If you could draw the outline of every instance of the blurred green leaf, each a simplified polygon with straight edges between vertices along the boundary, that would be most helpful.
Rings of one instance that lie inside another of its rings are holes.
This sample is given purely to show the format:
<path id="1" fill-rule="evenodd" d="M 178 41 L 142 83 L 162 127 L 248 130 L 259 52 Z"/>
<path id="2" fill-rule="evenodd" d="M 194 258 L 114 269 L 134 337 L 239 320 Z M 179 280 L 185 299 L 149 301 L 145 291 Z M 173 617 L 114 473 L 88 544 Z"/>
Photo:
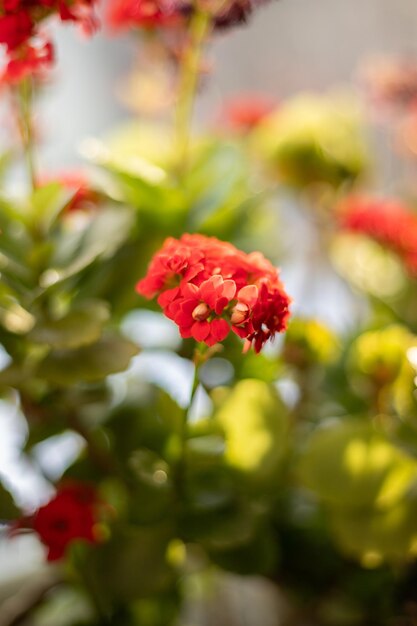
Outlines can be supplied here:
<path id="1" fill-rule="evenodd" d="M 168 523 L 156 525 L 139 527 L 127 526 L 115 528 L 109 541 L 86 552 L 82 563 L 83 575 L 97 597 L 104 607 L 145 597 L 167 590 L 171 586 L 173 579 L 173 573 L 167 561 L 167 549 L 172 536 L 172 530 Z"/>
<path id="2" fill-rule="evenodd" d="M 21 517 L 21 512 L 15 503 L 12 495 L 0 481 L 0 521 L 16 520 Z"/>
<path id="3" fill-rule="evenodd" d="M 363 565 L 370 567 L 376 567 L 384 560 L 397 562 L 414 559 L 417 552 L 417 500 L 404 499 L 383 510 L 365 508 L 351 511 L 332 509 L 331 514 L 331 525 L 336 539 L 340 547 L 349 554 L 360 558 Z"/>
<path id="4" fill-rule="evenodd" d="M 44 378 L 50 382 L 60 385 L 71 385 L 82 381 L 86 382 L 97 381 L 111 374 L 125 370 L 128 366 L 131 359 L 140 351 L 135 344 L 120 336 L 114 335 L 104 336 L 96 343 L 73 350 L 52 350 L 39 365 L 36 373 L 38 377 Z"/>
<path id="5" fill-rule="evenodd" d="M 37 187 L 30 198 L 29 223 L 31 228 L 47 232 L 58 215 L 66 206 L 73 192 L 67 190 L 58 182 L 51 182 L 44 185 Z"/>
<path id="6" fill-rule="evenodd" d="M 288 433 L 288 415 L 287 410 L 274 388 L 260 380 L 247 379 L 239 382 L 225 399 L 216 414 L 216 418 L 224 429 L 226 441 L 226 449 L 225 458 L 231 466 L 243 472 L 253 484 L 268 484 L 272 485 L 275 480 L 286 450 Z"/>
<path id="7" fill-rule="evenodd" d="M 218 565 L 227 571 L 231 571 L 241 575 L 266 575 L 272 571 L 279 556 L 279 549 L 277 543 L 276 538 L 270 530 L 262 526 L 253 538 L 248 542 L 240 546 L 222 550 L 211 549 L 209 553 L 212 560 Z"/>
<path id="8" fill-rule="evenodd" d="M 384 435 L 380 433 L 367 421 L 350 420 L 342 423 L 337 423 L 316 431 L 309 440 L 299 465 L 299 473 L 302 483 L 327 502 L 344 507 L 356 507 L 373 505 L 383 508 L 391 506 L 402 498 L 417 479 L 417 462 L 393 445 Z"/>
<path id="9" fill-rule="evenodd" d="M 56 319 L 43 319 L 37 322 L 32 330 L 29 334 L 29 339 L 37 343 L 46 344 L 55 348 L 77 348 L 81 346 L 90 344 L 98 340 L 102 332 L 103 327 L 105 323 L 109 318 L 110 314 L 108 305 L 104 302 L 91 300 L 93 301 L 85 301 L 72 309 L 63 317 Z"/>

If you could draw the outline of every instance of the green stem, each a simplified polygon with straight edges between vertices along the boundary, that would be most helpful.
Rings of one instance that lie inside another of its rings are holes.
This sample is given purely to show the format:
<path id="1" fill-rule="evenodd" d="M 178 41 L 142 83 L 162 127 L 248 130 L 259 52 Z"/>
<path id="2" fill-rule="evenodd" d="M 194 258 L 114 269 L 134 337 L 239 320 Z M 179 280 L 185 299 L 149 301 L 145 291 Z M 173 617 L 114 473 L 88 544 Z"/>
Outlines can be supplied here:
<path id="1" fill-rule="evenodd" d="M 194 401 L 195 395 L 199 385 L 199 370 L 200 364 L 197 357 L 194 360 L 194 376 L 188 405 L 183 411 L 180 435 L 180 449 L 177 470 L 177 489 L 180 496 L 184 495 L 185 487 L 186 459 L 189 415 Z"/>
<path id="2" fill-rule="evenodd" d="M 34 147 L 34 142 L 32 122 L 32 116 L 31 112 L 32 108 L 32 98 L 33 92 L 31 80 L 29 78 L 22 81 L 19 86 L 20 123 L 21 133 L 29 180 L 32 190 L 35 190 L 37 185 L 36 176 L 36 172 L 33 149 Z"/>
<path id="3" fill-rule="evenodd" d="M 179 172 L 182 176 L 187 166 L 191 122 L 195 97 L 198 81 L 201 59 L 205 41 L 206 40 L 211 22 L 211 18 L 210 14 L 195 7 L 195 11 L 190 24 L 189 35 L 189 42 L 184 54 L 180 68 L 179 84 L 175 118 L 175 133 L 176 155 L 178 159 L 178 166 Z"/>

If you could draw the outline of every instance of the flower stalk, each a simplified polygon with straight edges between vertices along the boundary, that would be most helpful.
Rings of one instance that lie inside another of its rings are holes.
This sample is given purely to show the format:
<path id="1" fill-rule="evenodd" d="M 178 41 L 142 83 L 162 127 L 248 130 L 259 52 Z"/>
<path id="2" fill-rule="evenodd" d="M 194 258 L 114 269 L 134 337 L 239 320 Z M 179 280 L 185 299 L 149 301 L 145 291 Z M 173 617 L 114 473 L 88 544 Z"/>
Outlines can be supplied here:
<path id="1" fill-rule="evenodd" d="M 209 33 L 211 22 L 211 17 L 209 13 L 196 7 L 195 11 L 190 23 L 189 32 L 188 44 L 185 49 L 180 66 L 178 94 L 175 115 L 175 141 L 176 153 L 178 160 L 178 171 L 181 176 L 187 168 L 191 124 L 195 98 L 200 70 L 201 60 L 205 42 Z"/>
<path id="2" fill-rule="evenodd" d="M 29 182 L 32 191 L 36 190 L 37 183 L 34 153 L 34 138 L 32 120 L 33 86 L 30 78 L 27 78 L 18 85 L 18 97 L 20 116 L 19 122 L 23 148 L 26 162 Z"/>

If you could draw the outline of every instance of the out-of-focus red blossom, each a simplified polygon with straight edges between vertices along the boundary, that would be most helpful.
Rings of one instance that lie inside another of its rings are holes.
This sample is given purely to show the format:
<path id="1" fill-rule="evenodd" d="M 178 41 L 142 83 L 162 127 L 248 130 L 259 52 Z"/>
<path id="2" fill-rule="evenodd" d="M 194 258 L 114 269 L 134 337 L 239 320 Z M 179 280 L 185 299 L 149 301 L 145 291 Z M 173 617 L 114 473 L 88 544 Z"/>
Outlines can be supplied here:
<path id="1" fill-rule="evenodd" d="M 54 61 L 54 51 L 51 42 L 47 42 L 40 47 L 35 47 L 28 45 L 21 47 L 18 55 L 10 54 L 10 59 L 7 64 L 5 69 L 0 77 L 0 84 L 14 84 L 19 82 L 29 76 L 41 79 L 46 71 L 50 69 Z"/>
<path id="2" fill-rule="evenodd" d="M 75 540 L 83 540 L 94 543 L 99 539 L 95 528 L 98 521 L 97 507 L 99 503 L 95 489 L 87 485 L 78 483 L 69 483 L 60 487 L 54 497 L 46 504 L 38 509 L 28 521 L 28 525 L 38 534 L 41 541 L 48 548 L 47 557 L 48 561 L 54 561 L 62 558 L 68 546 Z"/>
<path id="3" fill-rule="evenodd" d="M 259 252 L 247 254 L 235 248 L 232 244 L 198 234 L 185 234 L 180 239 L 168 238 L 150 262 L 146 277 L 137 284 L 137 292 L 150 299 L 156 296 L 166 316 L 178 324 L 182 338 L 192 337 L 197 341 L 202 341 L 211 346 L 224 340 L 231 330 L 246 340 L 246 349 L 253 345 L 256 352 L 260 351 L 266 341 L 285 329 L 288 321 L 290 300 L 280 280 L 277 269 Z"/>
<path id="4" fill-rule="evenodd" d="M 214 27 L 218 29 L 227 29 L 234 26 L 246 23 L 255 8 L 256 4 L 253 0 L 232 0 L 223 4 L 221 9 L 214 12 L 213 21 Z"/>
<path id="5" fill-rule="evenodd" d="M 3 82 L 7 81 L 14 82 L 25 77 L 32 72 L 36 74 L 42 66 L 43 71 L 53 60 L 52 45 L 48 42 L 41 46 L 35 46 L 36 39 L 40 36 L 39 27 L 49 17 L 56 15 L 63 21 L 70 21 L 78 23 L 85 33 L 91 34 L 97 27 L 97 20 L 94 13 L 94 5 L 96 0 L 5 0 L 2 5 L 0 16 L 0 44 L 6 47 L 8 58 L 7 66 L 3 76 Z"/>
<path id="6" fill-rule="evenodd" d="M 165 2 L 162 0 L 111 0 L 108 4 L 107 17 L 107 21 L 110 27 L 115 30 L 123 30 L 136 27 L 137 28 L 152 29 L 160 27 L 171 27 L 176 25 L 182 20 L 182 16 L 173 3 Z"/>
<path id="7" fill-rule="evenodd" d="M 275 107 L 270 100 L 259 95 L 249 95 L 245 96 L 240 96 L 229 100 L 226 104 L 223 110 L 222 116 L 226 123 L 230 128 L 239 132 L 248 132 L 255 128 L 261 121 L 270 114 Z"/>
<path id="8" fill-rule="evenodd" d="M 369 60 L 360 70 L 360 79 L 371 98 L 376 104 L 385 105 L 392 107 L 404 108 L 409 106 L 417 101 L 417 63 L 414 59 L 408 58 L 383 57 Z"/>
<path id="9" fill-rule="evenodd" d="M 196 4 L 188 0 L 110 0 L 108 5 L 107 20 L 110 27 L 114 29 L 125 29 L 134 27 L 148 29 L 176 27 L 187 22 L 195 10 Z M 198 7 L 212 16 L 212 23 L 214 28 L 223 29 L 246 22 L 255 7 L 260 4 L 263 0 L 228 0 L 220 4 L 215 0 L 201 0 Z"/>
<path id="10" fill-rule="evenodd" d="M 401 154 L 407 157 L 416 158 L 417 154 L 417 99 L 402 116 L 400 122 L 397 126 L 395 140 L 395 146 Z"/>
<path id="11" fill-rule="evenodd" d="M 365 234 L 395 252 L 402 260 L 408 271 L 413 275 L 417 275 L 417 214 L 411 212 L 408 208 L 398 201 L 394 200 L 385 200 L 376 198 L 352 197 L 343 202 L 340 207 L 339 222 L 342 229 Z"/>
<path id="12" fill-rule="evenodd" d="M 44 175 L 39 178 L 38 183 L 42 186 L 54 182 L 60 183 L 66 189 L 74 193 L 66 208 L 67 213 L 76 211 L 96 208 L 100 202 L 100 194 L 91 187 L 88 179 L 83 172 L 73 171 L 50 175 Z"/>

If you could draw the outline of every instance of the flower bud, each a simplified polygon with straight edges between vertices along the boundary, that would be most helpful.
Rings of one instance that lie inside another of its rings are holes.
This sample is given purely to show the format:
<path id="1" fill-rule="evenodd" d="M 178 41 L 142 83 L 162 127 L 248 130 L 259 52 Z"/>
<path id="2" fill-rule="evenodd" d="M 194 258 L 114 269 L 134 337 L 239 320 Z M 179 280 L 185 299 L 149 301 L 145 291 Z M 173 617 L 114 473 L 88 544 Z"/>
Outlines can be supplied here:
<path id="1" fill-rule="evenodd" d="M 207 320 L 210 314 L 210 310 L 208 306 L 204 303 L 199 303 L 195 308 L 192 313 L 192 316 L 195 321 L 197 321 L 201 322 Z"/>
<path id="2" fill-rule="evenodd" d="M 243 303 L 237 303 L 232 311 L 231 320 L 232 325 L 239 325 L 245 322 L 248 317 L 249 311 L 249 306 Z"/>

